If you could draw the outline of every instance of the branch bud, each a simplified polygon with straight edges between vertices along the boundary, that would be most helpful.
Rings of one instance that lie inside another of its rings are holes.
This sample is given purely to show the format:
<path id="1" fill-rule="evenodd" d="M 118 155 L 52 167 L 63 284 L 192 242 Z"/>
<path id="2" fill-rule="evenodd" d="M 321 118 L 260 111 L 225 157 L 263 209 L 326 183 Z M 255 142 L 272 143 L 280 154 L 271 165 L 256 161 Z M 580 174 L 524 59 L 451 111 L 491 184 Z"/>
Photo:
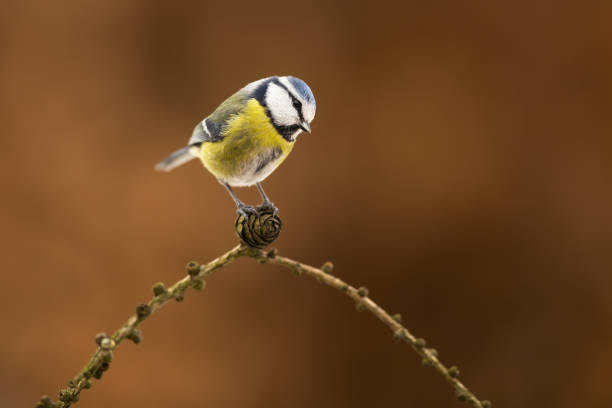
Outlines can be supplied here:
<path id="1" fill-rule="evenodd" d="M 69 405 L 74 402 L 78 401 L 79 397 L 78 396 L 78 389 L 74 388 L 68 388 L 60 390 L 59 395 L 59 400 L 64 403 Z"/>
<path id="2" fill-rule="evenodd" d="M 150 307 L 148 304 L 140 303 L 136 308 L 136 312 L 138 319 L 142 320 L 143 319 L 147 317 L 150 313 L 151 312 Z"/>
<path id="3" fill-rule="evenodd" d="M 158 282 L 153 286 L 153 290 L 154 296 L 160 296 L 166 293 L 167 291 L 163 283 L 162 282 Z"/>
<path id="4" fill-rule="evenodd" d="M 466 402 L 468 399 L 468 395 L 464 392 L 461 390 L 457 390 L 456 395 L 457 399 L 461 402 Z"/>
<path id="5" fill-rule="evenodd" d="M 111 361 L 112 363 L 113 355 L 112 351 L 107 351 L 107 352 L 103 354 L 102 358 L 104 363 L 106 363 L 110 364 Z"/>
<path id="6" fill-rule="evenodd" d="M 103 340 L 109 337 L 108 336 L 105 332 L 96 334 L 95 339 L 96 344 L 99 346 L 101 346 L 102 340 Z"/>
<path id="7" fill-rule="evenodd" d="M 206 283 L 204 280 L 200 279 L 195 279 L 192 285 L 193 289 L 198 290 L 198 291 L 204 289 L 206 285 Z"/>
<path id="8" fill-rule="evenodd" d="M 320 269 L 325 273 L 327 274 L 331 274 L 333 271 L 334 266 L 332 262 L 328 261 L 322 265 Z"/>
<path id="9" fill-rule="evenodd" d="M 452 367 L 448 368 L 448 373 L 450 377 L 455 378 L 459 377 L 460 372 L 457 366 L 450 366 Z"/>
<path id="10" fill-rule="evenodd" d="M 186 270 L 188 274 L 192 277 L 197 276 L 200 271 L 200 267 L 198 263 L 194 261 L 190 261 L 186 266 Z"/>
<path id="11" fill-rule="evenodd" d="M 47 395 L 43 395 L 40 400 L 36 405 L 36 408 L 49 408 L 54 407 L 54 405 L 52 401 Z"/>
<path id="12" fill-rule="evenodd" d="M 360 287 L 357 291 L 358 295 L 361 297 L 367 297 L 369 293 L 369 291 L 367 287 Z"/>
<path id="13" fill-rule="evenodd" d="M 395 331 L 394 330 L 393 337 L 394 340 L 399 342 L 405 339 L 405 334 L 403 329 L 399 329 Z"/>
<path id="14" fill-rule="evenodd" d="M 100 341 L 100 347 L 105 350 L 110 350 L 114 349 L 116 345 L 115 341 L 112 338 L 106 337 Z"/>
<path id="15" fill-rule="evenodd" d="M 126 335 L 126 338 L 132 341 L 136 344 L 139 344 L 142 340 L 142 334 L 140 330 L 139 329 L 135 329 L 131 331 Z"/>

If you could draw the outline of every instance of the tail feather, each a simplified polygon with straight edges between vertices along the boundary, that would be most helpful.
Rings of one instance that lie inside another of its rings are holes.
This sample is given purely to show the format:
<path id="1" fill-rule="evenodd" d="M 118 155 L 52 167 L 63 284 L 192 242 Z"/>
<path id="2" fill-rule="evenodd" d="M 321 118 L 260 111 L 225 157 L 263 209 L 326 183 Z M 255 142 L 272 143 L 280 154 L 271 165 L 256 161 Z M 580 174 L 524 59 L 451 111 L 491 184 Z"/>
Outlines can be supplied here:
<path id="1" fill-rule="evenodd" d="M 176 151 L 166 158 L 161 161 L 155 165 L 155 170 L 158 171 L 168 172 L 181 165 L 195 158 L 195 156 L 190 153 L 190 147 L 186 147 Z"/>

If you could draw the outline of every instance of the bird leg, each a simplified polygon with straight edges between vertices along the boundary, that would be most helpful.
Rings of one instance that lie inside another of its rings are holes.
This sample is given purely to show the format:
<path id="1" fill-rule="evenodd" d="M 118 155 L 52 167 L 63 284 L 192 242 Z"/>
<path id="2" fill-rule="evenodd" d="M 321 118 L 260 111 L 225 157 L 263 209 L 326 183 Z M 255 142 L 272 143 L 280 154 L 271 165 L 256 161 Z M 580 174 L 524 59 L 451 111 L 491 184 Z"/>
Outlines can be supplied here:
<path id="1" fill-rule="evenodd" d="M 262 187 L 260 183 L 256 183 L 256 185 L 263 199 L 263 203 L 259 206 L 264 209 L 272 210 L 275 215 L 278 211 L 278 210 L 274 204 L 270 201 Z"/>
<path id="2" fill-rule="evenodd" d="M 225 187 L 231 196 L 235 203 L 237 207 L 237 214 L 242 215 L 248 220 L 250 214 L 257 214 L 257 211 L 255 207 L 244 204 L 236 195 L 228 183 L 222 183 Z"/>

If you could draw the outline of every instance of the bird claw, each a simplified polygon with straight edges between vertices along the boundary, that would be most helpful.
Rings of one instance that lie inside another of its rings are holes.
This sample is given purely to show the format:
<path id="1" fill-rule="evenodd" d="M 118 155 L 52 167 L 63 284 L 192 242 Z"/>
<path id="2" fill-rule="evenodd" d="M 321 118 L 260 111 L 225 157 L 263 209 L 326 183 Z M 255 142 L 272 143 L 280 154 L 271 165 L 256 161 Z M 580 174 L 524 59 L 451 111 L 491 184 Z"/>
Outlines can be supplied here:
<path id="1" fill-rule="evenodd" d="M 278 211 L 278 209 L 272 202 L 268 201 L 264 201 L 259 207 L 260 209 L 265 210 L 271 211 L 274 215 L 277 215 Z"/>
<path id="2" fill-rule="evenodd" d="M 246 219 L 248 219 L 250 215 L 257 215 L 258 213 L 257 208 L 247 205 L 242 205 L 238 207 L 237 212 L 238 214 L 243 216 Z"/>

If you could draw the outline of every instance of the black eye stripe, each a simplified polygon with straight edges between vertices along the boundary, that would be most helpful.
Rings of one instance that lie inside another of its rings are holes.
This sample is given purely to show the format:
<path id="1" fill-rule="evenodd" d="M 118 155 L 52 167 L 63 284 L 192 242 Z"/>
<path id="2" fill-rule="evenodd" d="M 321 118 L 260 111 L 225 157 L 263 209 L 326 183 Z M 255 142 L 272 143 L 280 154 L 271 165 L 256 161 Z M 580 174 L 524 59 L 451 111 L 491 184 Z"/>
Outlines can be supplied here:
<path id="1" fill-rule="evenodd" d="M 305 119 L 303 117 L 302 104 L 291 92 L 287 91 L 292 99 L 292 104 L 293 106 L 296 110 L 300 119 L 300 121 L 303 121 Z"/>

